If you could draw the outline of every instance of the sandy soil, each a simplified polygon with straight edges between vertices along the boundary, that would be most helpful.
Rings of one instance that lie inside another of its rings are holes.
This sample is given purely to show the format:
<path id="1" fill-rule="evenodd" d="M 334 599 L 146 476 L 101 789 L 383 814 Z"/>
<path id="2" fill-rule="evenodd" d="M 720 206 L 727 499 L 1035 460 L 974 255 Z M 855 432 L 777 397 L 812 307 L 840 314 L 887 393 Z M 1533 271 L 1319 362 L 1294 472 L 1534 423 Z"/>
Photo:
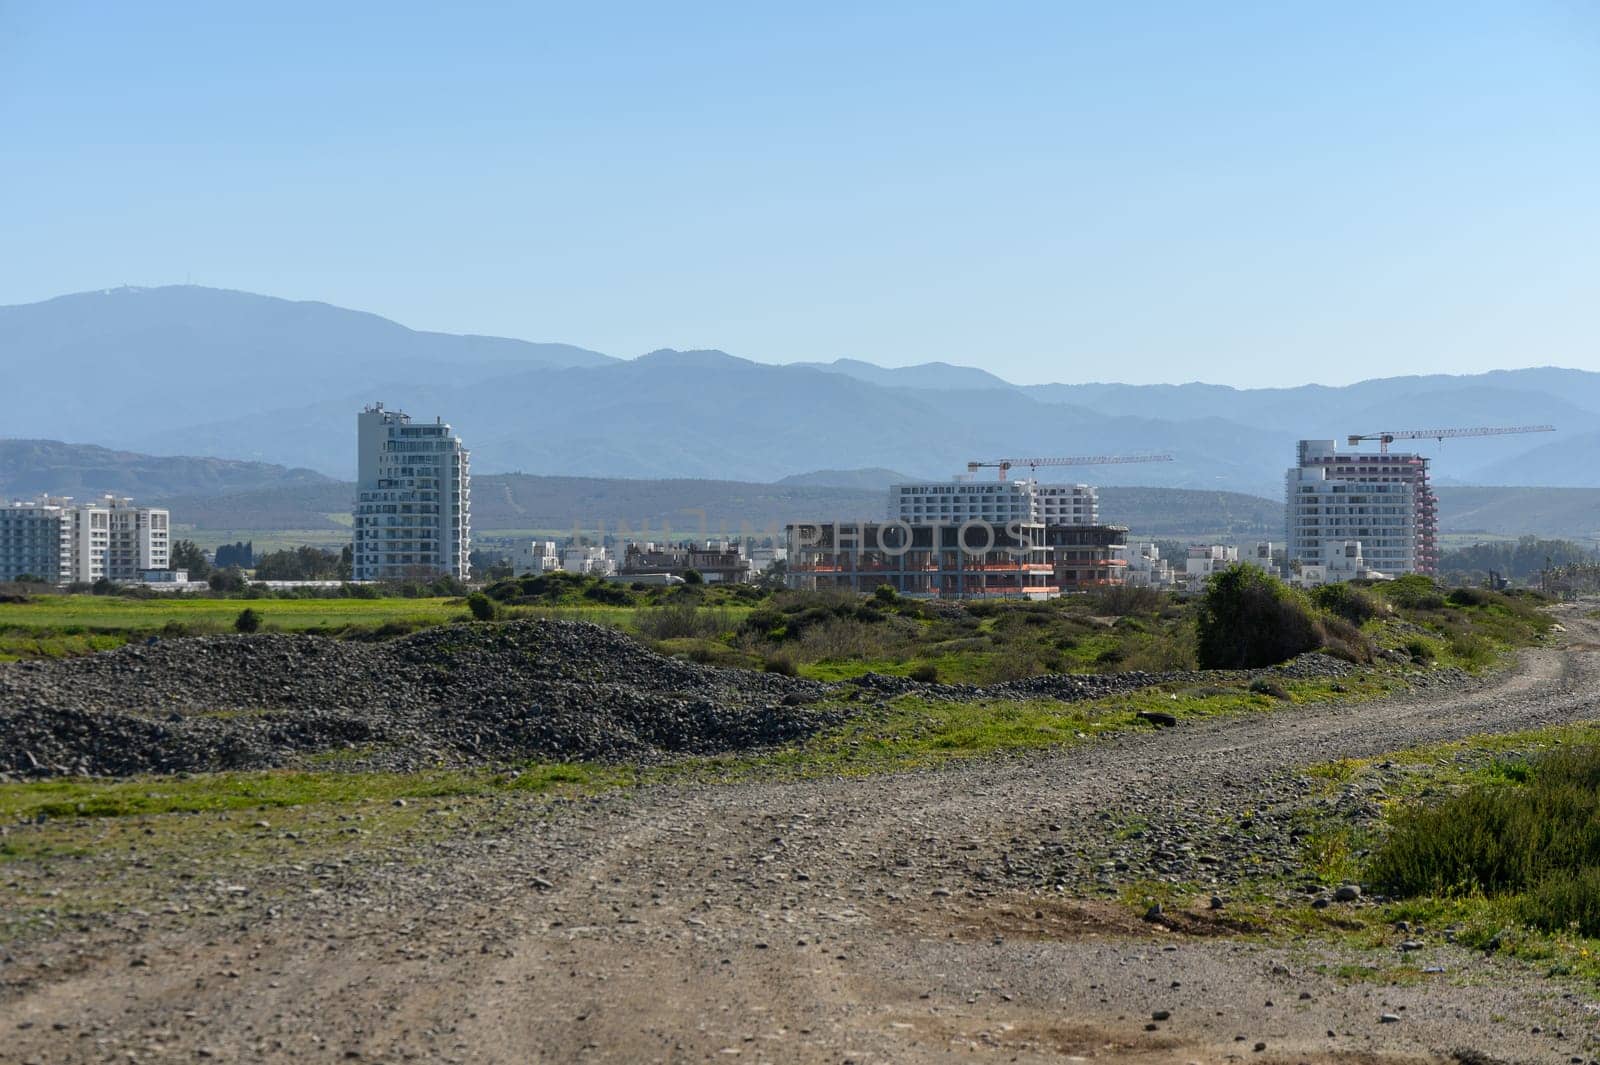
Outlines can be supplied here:
<path id="1" fill-rule="evenodd" d="M 1048 872 L 1110 829 L 1096 811 L 1146 802 L 1157 817 L 1222 818 L 1273 800 L 1293 767 L 1469 735 L 1600 718 L 1600 627 L 1568 610 L 1562 644 L 1525 653 L 1518 668 L 1456 690 L 1205 721 L 1053 753 L 978 762 L 936 771 L 814 782 L 636 790 L 529 812 L 520 824 L 424 846 L 402 859 L 321 874 L 274 869 L 209 911 L 145 909 L 110 923 L 1 947 L 0 1063 L 125 1061 L 786 1062 L 1016 1061 L 1213 1062 L 1591 1061 L 1600 1057 L 1600 1003 L 1593 989 L 1561 984 L 1515 964 L 1430 940 L 1426 949 L 1443 973 L 1402 987 L 1338 974 L 1339 965 L 1372 962 L 1346 946 L 1268 941 L 1241 934 L 1202 898 L 1151 923 L 1119 901 L 1056 889 Z"/>

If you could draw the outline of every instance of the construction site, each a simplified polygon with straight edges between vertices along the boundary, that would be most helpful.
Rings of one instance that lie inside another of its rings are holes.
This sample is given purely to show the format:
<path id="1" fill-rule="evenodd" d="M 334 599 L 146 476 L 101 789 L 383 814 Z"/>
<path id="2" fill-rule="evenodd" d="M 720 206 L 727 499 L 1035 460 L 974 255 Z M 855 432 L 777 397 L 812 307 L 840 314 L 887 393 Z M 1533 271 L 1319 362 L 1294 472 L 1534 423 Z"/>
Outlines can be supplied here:
<path id="1" fill-rule="evenodd" d="M 791 523 L 784 528 L 789 588 L 867 592 L 886 585 L 907 597 L 968 599 L 1044 599 L 1106 587 L 1129 585 L 1184 591 L 1196 588 L 1217 569 L 1244 562 L 1304 588 L 1345 580 L 1384 580 L 1411 573 L 1436 574 L 1439 560 L 1438 500 L 1430 484 L 1429 456 L 1389 450 L 1395 441 L 1451 439 L 1551 432 L 1553 425 L 1382 431 L 1347 435 L 1343 452 L 1335 439 L 1303 439 L 1285 478 L 1285 540 L 1279 543 L 1189 545 L 1185 558 L 1163 559 L 1154 541 L 1130 541 L 1128 526 L 1100 521 L 1097 489 L 1091 485 L 1041 483 L 1039 469 L 1172 461 L 1170 454 L 1152 454 L 974 460 L 952 481 L 896 484 L 889 489 L 886 513 L 881 520 L 823 520 Z M 980 475 L 994 469 L 994 481 Z M 1011 476 L 1026 467 L 1027 477 Z"/>

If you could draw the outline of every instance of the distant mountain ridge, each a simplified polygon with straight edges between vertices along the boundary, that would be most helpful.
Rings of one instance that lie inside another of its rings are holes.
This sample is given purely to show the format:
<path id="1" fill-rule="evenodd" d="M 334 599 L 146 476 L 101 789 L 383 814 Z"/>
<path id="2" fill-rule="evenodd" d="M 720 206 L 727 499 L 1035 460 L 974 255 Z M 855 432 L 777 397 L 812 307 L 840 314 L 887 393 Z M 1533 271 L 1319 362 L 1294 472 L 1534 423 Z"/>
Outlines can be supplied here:
<path id="1" fill-rule="evenodd" d="M 627 479 L 491 474 L 473 477 L 474 525 L 480 534 L 515 529 L 571 530 L 574 524 L 643 533 L 671 528 L 683 535 L 738 531 L 742 522 L 761 529 L 795 519 L 872 519 L 885 513 L 887 485 L 912 478 L 891 469 L 821 470 L 772 484 L 719 479 Z M 33 496 L 43 491 L 86 498 L 109 492 L 171 507 L 178 525 L 207 530 L 297 530 L 335 532 L 347 529 L 354 485 L 307 470 L 221 459 L 152 456 L 56 441 L 0 440 L 0 498 Z M 1115 485 L 1100 487 L 1102 521 L 1129 525 L 1135 538 L 1223 536 L 1239 540 L 1282 539 L 1282 500 L 1230 492 Z M 1600 537 L 1600 489 L 1444 487 L 1439 490 L 1443 531 L 1503 536 L 1533 534 L 1585 539 Z"/>
<path id="2" fill-rule="evenodd" d="M 297 301 L 197 286 L 124 288 L 68 295 L 32 304 L 0 307 L 0 350 L 8 375 L 6 396 L 0 400 L 0 423 L 11 436 L 63 437 L 125 447 L 159 423 L 181 426 L 233 415 L 301 405 L 314 396 L 351 393 L 375 399 L 384 380 L 480 378 L 533 368 L 605 365 L 612 358 L 567 344 L 538 344 L 504 338 L 420 332 L 375 315 L 311 301 Z M 249 448 L 217 455 L 250 455 Z"/>
<path id="3" fill-rule="evenodd" d="M 775 482 L 781 485 L 843 487 L 882 491 L 895 484 L 912 482 L 921 479 L 914 476 L 883 468 L 868 468 L 847 470 L 820 470 L 786 476 Z"/>
<path id="4" fill-rule="evenodd" d="M 878 385 L 933 390 L 998 389 L 1015 390 L 1016 386 L 985 370 L 942 362 L 931 362 L 902 367 L 888 368 L 860 360 L 841 358 L 830 363 L 800 362 L 788 365 L 844 375 Z"/>
<path id="5" fill-rule="evenodd" d="M 160 457 L 50 440 L 0 439 L 0 499 L 33 497 L 43 493 L 91 498 L 106 494 L 132 496 L 143 501 L 170 494 L 217 496 L 263 488 L 305 488 L 337 483 L 314 471 L 261 463 L 201 457 Z"/>
<path id="6" fill-rule="evenodd" d="M 733 479 L 767 483 L 824 469 L 956 474 L 972 459 L 1159 451 L 1173 454 L 1173 463 L 1115 468 L 1123 484 L 1277 496 L 1296 441 L 1399 428 L 1553 422 L 1562 435 L 1424 442 L 1416 449 L 1434 456 L 1438 484 L 1600 485 L 1600 373 L 1552 368 L 1390 378 L 1337 387 L 1242 389 L 1216 385 L 1012 384 L 985 370 L 936 361 L 891 369 L 853 358 L 775 366 L 712 350 L 657 350 L 628 361 L 569 345 L 415 331 L 375 315 L 330 306 L 191 286 L 84 293 L 0 310 L 0 353 L 14 379 L 0 399 L 0 426 L 18 436 L 72 439 L 155 453 L 215 456 L 310 469 L 341 479 L 352 477 L 354 413 L 375 399 L 424 419 L 442 415 L 467 440 L 478 473 L 519 471 L 588 477 Z M 1109 470 L 1086 467 L 1071 479 L 1104 482 Z"/>

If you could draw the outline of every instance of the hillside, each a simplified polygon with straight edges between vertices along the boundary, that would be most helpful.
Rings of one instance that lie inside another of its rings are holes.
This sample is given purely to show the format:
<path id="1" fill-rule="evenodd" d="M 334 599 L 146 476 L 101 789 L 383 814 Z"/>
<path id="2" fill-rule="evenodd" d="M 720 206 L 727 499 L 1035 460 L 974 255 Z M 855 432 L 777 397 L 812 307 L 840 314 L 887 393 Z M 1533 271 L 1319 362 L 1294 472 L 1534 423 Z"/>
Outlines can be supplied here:
<path id="1" fill-rule="evenodd" d="M 937 476 L 959 472 L 969 460 L 1013 456 L 1168 451 L 1173 463 L 1118 468 L 1122 484 L 1277 496 L 1296 440 L 1409 427 L 1553 423 L 1559 435 L 1422 442 L 1440 484 L 1563 484 L 1600 487 L 1600 435 L 1587 431 L 1600 413 L 1600 373 L 1553 368 L 1390 378 L 1341 386 L 1247 389 L 1201 384 L 1142 386 L 1097 383 L 1014 386 L 980 368 L 938 362 L 888 369 L 856 358 L 775 366 L 712 350 L 661 350 L 623 361 L 570 345 L 416 331 L 381 317 L 319 303 L 181 286 L 84 293 L 0 310 L 0 347 L 15 370 L 0 401 L 0 423 L 10 433 L 74 439 L 149 452 L 227 456 L 351 477 L 354 414 L 374 399 L 424 418 L 443 415 L 469 443 L 478 473 L 525 472 L 579 477 L 774 481 L 819 470 L 882 469 Z"/>
<path id="2" fill-rule="evenodd" d="M 519 374 L 478 383 L 385 391 L 385 403 L 423 417 L 443 414 L 473 450 L 474 468 L 485 473 L 518 471 L 602 477 L 733 479 L 763 483 L 808 470 L 874 467 L 954 474 L 971 459 L 1012 454 L 1074 454 L 1157 449 L 1174 453 L 1175 463 L 1120 468 L 1119 479 L 1131 483 L 1217 490 L 1246 486 L 1266 492 L 1281 482 L 1281 456 L 1292 451 L 1292 441 L 1216 420 L 1166 422 L 1046 404 L 1006 390 L 949 391 L 889 388 L 818 370 L 760 364 L 719 352 L 664 351 L 600 367 Z M 348 475 L 356 396 L 283 411 L 234 417 L 152 434 L 146 447 L 169 450 L 180 439 L 215 454 L 236 454 L 268 444 L 296 464 Z"/>
<path id="3" fill-rule="evenodd" d="M 624 530 L 632 535 L 661 537 L 668 528 L 676 535 L 701 536 L 724 530 L 736 533 L 744 526 L 763 531 L 788 521 L 820 517 L 847 519 L 880 517 L 884 509 L 884 493 L 837 488 L 788 486 L 705 480 L 628 480 L 511 475 L 474 476 L 471 494 L 475 535 L 491 535 L 498 530 Z M 265 489 L 223 497 L 174 497 L 163 502 L 172 509 L 175 522 L 205 530 L 331 530 L 346 527 L 355 485 L 344 481 L 302 488 Z"/>
<path id="4" fill-rule="evenodd" d="M 333 482 L 315 471 L 254 462 L 182 456 L 155 456 L 50 440 L 0 439 L 0 498 L 28 497 L 46 493 L 86 498 L 108 493 L 131 496 L 143 500 L 174 494 L 207 497 L 266 488 L 308 490 Z"/>
<path id="5" fill-rule="evenodd" d="M 984 370 L 941 362 L 932 362 L 903 367 L 885 368 L 863 360 L 841 358 L 829 363 L 801 362 L 789 365 L 840 374 L 878 385 L 934 390 L 1015 389 L 1010 383 Z"/>
<path id="6" fill-rule="evenodd" d="M 1600 535 L 1600 488 L 1440 487 L 1439 492 L 1441 529 L 1451 533 L 1482 533 L 1499 536 L 1537 535 L 1542 537 L 1590 540 Z"/>
<path id="7" fill-rule="evenodd" d="M 474 526 L 480 536 L 495 530 L 571 529 L 575 520 L 592 530 L 602 521 L 607 529 L 660 530 L 664 524 L 686 535 L 699 534 L 701 510 L 706 513 L 706 528 L 737 531 L 743 522 L 759 528 L 807 517 L 874 518 L 882 514 L 886 501 L 882 490 L 698 480 L 665 481 L 544 477 L 524 475 L 483 475 L 473 478 Z M 1282 540 L 1282 506 L 1277 500 L 1235 493 L 1104 485 L 1100 490 L 1102 520 L 1129 526 L 1135 537 L 1186 539 L 1194 537 Z M 1503 536 L 1533 535 L 1585 539 L 1600 533 L 1600 490 L 1478 487 L 1439 488 L 1443 532 Z M 326 481 L 230 494 L 161 497 L 159 501 L 173 509 L 175 521 L 207 530 L 336 530 L 347 527 L 353 484 Z"/>
<path id="8" fill-rule="evenodd" d="M 33 304 L 0 307 L 0 352 L 6 353 L 7 387 L 0 401 L 0 422 L 9 434 L 60 437 L 124 446 L 135 443 L 155 425 L 182 426 L 301 405 L 308 395 L 371 396 L 374 381 L 475 379 L 533 368 L 602 365 L 610 358 L 569 345 L 415 331 L 379 316 L 321 304 L 190 285 L 77 293 Z M 267 441 L 209 453 L 280 461 Z M 178 432 L 159 451 L 193 452 Z M 328 461 L 305 464 L 336 473 Z M 350 451 L 329 440 L 329 453 Z"/>
<path id="9" fill-rule="evenodd" d="M 1128 526 L 1134 539 L 1206 537 L 1216 537 L 1228 540 L 1282 540 L 1284 526 L 1283 507 L 1280 501 L 1241 493 L 1160 489 L 1144 487 L 1108 486 L 1099 488 L 1100 516 L 1103 522 Z"/>
<path id="10" fill-rule="evenodd" d="M 820 470 L 787 476 L 774 483 L 781 485 L 839 487 L 884 491 L 894 484 L 909 482 L 918 479 L 912 475 L 882 468 L 842 470 Z"/>
<path id="11" fill-rule="evenodd" d="M 886 510 L 883 490 L 705 480 L 630 480 L 483 474 L 473 479 L 473 517 L 476 536 L 514 530 L 605 530 L 635 536 L 710 535 L 750 528 L 764 533 L 791 520 L 879 520 Z M 1281 507 L 1275 501 L 1229 493 L 1122 487 L 1101 488 L 1103 520 L 1131 526 L 1137 536 L 1156 537 L 1231 535 L 1241 538 L 1281 538 Z M 179 524 L 210 531 L 335 530 L 347 527 L 353 484 L 332 482 L 310 486 L 266 489 L 219 497 L 173 497 L 162 500 Z"/>

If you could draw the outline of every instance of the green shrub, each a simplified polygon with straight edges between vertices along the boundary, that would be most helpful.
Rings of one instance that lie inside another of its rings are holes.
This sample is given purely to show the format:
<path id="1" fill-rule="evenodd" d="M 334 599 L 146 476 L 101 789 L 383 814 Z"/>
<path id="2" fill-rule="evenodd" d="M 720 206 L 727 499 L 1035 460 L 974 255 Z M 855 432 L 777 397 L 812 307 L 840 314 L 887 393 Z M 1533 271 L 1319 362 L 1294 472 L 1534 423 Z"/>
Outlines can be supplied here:
<path id="1" fill-rule="evenodd" d="M 467 605 L 474 619 L 478 621 L 493 621 L 498 611 L 496 603 L 482 592 L 474 592 L 466 598 Z"/>
<path id="2" fill-rule="evenodd" d="M 895 602 L 899 597 L 898 593 L 892 585 L 888 584 L 881 584 L 874 589 L 873 594 L 873 598 L 880 603 L 891 604 Z"/>
<path id="3" fill-rule="evenodd" d="M 1446 600 L 1453 605 L 1465 607 L 1473 607 L 1486 606 L 1498 598 L 1486 590 L 1469 587 L 1461 587 L 1453 590 L 1446 596 Z"/>
<path id="4" fill-rule="evenodd" d="M 1237 563 L 1211 576 L 1196 611 L 1197 657 L 1202 668 L 1238 669 L 1271 666 L 1322 646 L 1323 633 L 1306 601 L 1276 578 L 1255 567 Z"/>
<path id="5" fill-rule="evenodd" d="M 1266 695 L 1275 699 L 1286 701 L 1291 699 L 1290 694 L 1280 682 L 1266 678 L 1256 678 L 1249 686 L 1249 690 L 1254 693 Z"/>
<path id="6" fill-rule="evenodd" d="M 1407 574 L 1382 584 L 1382 593 L 1393 604 L 1408 609 L 1437 610 L 1444 608 L 1446 601 L 1432 578 L 1423 574 Z"/>
<path id="7" fill-rule="evenodd" d="M 1097 615 L 1122 617 L 1133 615 L 1158 615 L 1167 604 L 1167 596 L 1162 592 L 1153 588 L 1125 585 L 1104 588 L 1091 596 L 1092 608 Z"/>
<path id="8" fill-rule="evenodd" d="M 1527 893 L 1517 908 L 1520 918 L 1529 924 L 1547 931 L 1575 930 L 1586 936 L 1600 936 L 1600 866 L 1591 866 L 1580 870 L 1553 873 L 1543 879 Z"/>
<path id="9" fill-rule="evenodd" d="M 764 660 L 763 667 L 765 672 L 778 674 L 790 677 L 798 676 L 798 667 L 794 659 L 787 655 L 774 655 L 768 657 Z"/>
<path id="10" fill-rule="evenodd" d="M 582 594 L 585 599 L 605 605 L 628 606 L 634 602 L 634 595 L 631 590 L 619 584 L 601 580 L 597 580 L 583 590 Z"/>
<path id="11" fill-rule="evenodd" d="M 1457 664 L 1473 669 L 1479 669 L 1492 665 L 1496 659 L 1495 651 L 1488 640 L 1481 636 L 1470 632 L 1450 633 L 1448 640 L 1450 653 L 1457 660 Z"/>
<path id="12" fill-rule="evenodd" d="M 1326 616 L 1318 620 L 1318 626 L 1322 633 L 1322 650 L 1330 655 L 1355 664 L 1371 663 L 1373 656 L 1373 645 L 1354 624 L 1339 616 Z"/>
<path id="13" fill-rule="evenodd" d="M 659 640 L 694 638 L 704 639 L 715 637 L 732 627 L 730 615 L 725 611 L 702 608 L 690 603 L 677 603 L 638 611 L 635 617 L 635 625 L 640 633 L 650 639 Z"/>
<path id="14" fill-rule="evenodd" d="M 1403 648 L 1410 656 L 1414 663 L 1424 665 L 1430 664 L 1436 657 L 1435 645 L 1430 641 L 1419 637 L 1413 637 L 1405 642 Z"/>
<path id="15" fill-rule="evenodd" d="M 913 680 L 926 683 L 938 683 L 938 670 L 935 664 L 929 663 L 924 663 L 913 668 L 908 675 Z"/>
<path id="16" fill-rule="evenodd" d="M 1523 785 L 1514 782 L 1519 774 L 1503 771 L 1496 782 L 1481 784 L 1436 804 L 1414 807 L 1398 816 L 1388 837 L 1374 850 L 1367 875 L 1374 887 L 1400 897 L 1419 896 L 1516 895 L 1519 914 L 1530 924 L 1549 931 L 1575 930 L 1585 935 L 1600 935 L 1600 746 L 1588 745 L 1553 751 L 1534 761 Z"/>
<path id="17" fill-rule="evenodd" d="M 234 624 L 235 630 L 240 633 L 255 633 L 260 629 L 262 622 L 262 615 L 252 608 L 247 607 L 240 612 L 235 619 Z"/>
<path id="18" fill-rule="evenodd" d="M 787 617 L 779 611 L 768 608 L 763 608 L 751 612 L 740 626 L 740 635 L 760 640 L 782 640 L 787 632 Z"/>
<path id="19" fill-rule="evenodd" d="M 1343 582 L 1319 586 L 1312 594 L 1313 603 L 1320 609 L 1358 627 L 1382 613 L 1379 603 L 1367 592 Z"/>

